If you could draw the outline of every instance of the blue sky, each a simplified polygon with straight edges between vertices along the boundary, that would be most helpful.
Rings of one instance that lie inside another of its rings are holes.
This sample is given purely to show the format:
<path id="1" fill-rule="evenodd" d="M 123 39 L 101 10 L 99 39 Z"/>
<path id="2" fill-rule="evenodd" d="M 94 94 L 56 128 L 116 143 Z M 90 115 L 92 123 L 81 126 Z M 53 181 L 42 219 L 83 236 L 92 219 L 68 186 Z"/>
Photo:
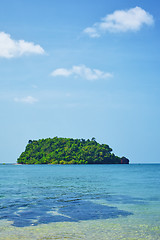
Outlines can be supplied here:
<path id="1" fill-rule="evenodd" d="M 25 147 L 29 139 L 37 139 L 57 136 L 61 137 L 82 138 L 88 139 L 95 137 L 98 142 L 109 144 L 115 154 L 128 157 L 131 163 L 160 163 L 159 150 L 160 130 L 159 126 L 160 112 L 160 27 L 160 3 L 157 1 L 119 0 L 108 1 L 104 0 L 83 0 L 79 1 L 71 0 L 34 0 L 14 0 L 1 0 L 0 19 L 0 103 L 1 115 L 0 122 L 1 132 L 0 137 L 1 155 L 0 162 L 15 162 Z"/>

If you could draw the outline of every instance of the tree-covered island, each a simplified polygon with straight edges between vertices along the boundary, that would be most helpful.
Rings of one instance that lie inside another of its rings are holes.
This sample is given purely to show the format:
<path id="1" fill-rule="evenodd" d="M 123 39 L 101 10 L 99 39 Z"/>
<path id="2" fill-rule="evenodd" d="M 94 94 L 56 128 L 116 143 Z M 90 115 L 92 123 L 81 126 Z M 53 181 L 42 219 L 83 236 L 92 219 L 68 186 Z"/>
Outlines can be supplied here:
<path id="1" fill-rule="evenodd" d="M 17 160 L 17 164 L 129 164 L 129 160 L 124 157 L 121 158 L 112 153 L 112 149 L 106 144 L 100 144 L 96 142 L 95 137 L 90 140 L 81 139 L 63 138 L 55 137 L 51 139 L 51 138 L 36 140 L 29 140 L 25 150 L 20 156 Z"/>

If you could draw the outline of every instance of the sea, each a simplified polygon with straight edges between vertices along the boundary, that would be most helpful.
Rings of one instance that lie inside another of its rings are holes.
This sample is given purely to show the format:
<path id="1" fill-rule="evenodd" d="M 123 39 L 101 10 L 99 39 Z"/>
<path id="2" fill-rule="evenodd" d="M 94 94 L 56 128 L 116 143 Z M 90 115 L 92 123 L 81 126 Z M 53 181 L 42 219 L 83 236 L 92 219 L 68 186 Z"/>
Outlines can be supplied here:
<path id="1" fill-rule="evenodd" d="M 160 164 L 98 165 L 0 165 L 0 240 L 33 240 L 65 239 L 86 240 L 118 240 L 122 239 L 131 240 L 160 240 Z"/>

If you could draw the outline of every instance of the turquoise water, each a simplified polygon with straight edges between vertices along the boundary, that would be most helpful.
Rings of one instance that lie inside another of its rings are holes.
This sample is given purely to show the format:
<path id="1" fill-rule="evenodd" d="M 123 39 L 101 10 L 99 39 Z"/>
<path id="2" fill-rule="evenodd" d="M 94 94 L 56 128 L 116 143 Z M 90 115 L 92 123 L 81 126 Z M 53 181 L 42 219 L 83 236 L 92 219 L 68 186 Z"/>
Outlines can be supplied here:
<path id="1" fill-rule="evenodd" d="M 131 164 L 129 165 L 0 165 L 0 239 L 85 239 L 108 239 L 112 240 L 123 239 L 160 239 L 160 164 L 146 164 L 137 165 Z"/>

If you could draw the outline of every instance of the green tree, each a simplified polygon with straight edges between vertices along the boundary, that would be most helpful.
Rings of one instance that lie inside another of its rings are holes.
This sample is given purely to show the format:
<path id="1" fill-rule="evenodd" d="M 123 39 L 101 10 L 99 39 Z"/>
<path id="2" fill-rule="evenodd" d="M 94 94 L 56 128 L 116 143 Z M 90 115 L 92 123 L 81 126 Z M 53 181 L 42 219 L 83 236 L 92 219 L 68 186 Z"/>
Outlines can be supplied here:
<path id="1" fill-rule="evenodd" d="M 126 157 L 121 158 L 116 156 L 112 153 L 112 149 L 106 144 L 101 144 L 97 143 L 94 137 L 90 140 L 81 139 L 63 138 L 53 137 L 55 138 L 51 138 L 36 140 L 29 140 L 25 150 L 20 156 L 17 160 L 18 163 L 25 164 L 112 164 L 129 163 L 129 161 Z"/>

